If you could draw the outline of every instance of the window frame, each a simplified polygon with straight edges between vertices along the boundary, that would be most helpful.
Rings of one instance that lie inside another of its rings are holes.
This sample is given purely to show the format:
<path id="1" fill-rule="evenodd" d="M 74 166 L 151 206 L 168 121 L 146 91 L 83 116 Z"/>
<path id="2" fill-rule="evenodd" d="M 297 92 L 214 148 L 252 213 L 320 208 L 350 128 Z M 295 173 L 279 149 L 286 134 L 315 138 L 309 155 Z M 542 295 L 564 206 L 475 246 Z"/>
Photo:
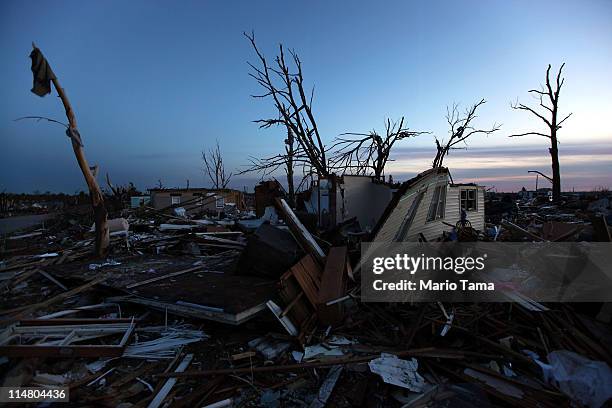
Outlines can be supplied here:
<path id="1" fill-rule="evenodd" d="M 172 195 L 170 196 L 171 200 L 171 205 L 180 205 L 181 203 L 181 195 Z M 177 202 L 174 201 L 177 200 Z"/>
<path id="2" fill-rule="evenodd" d="M 467 212 L 478 212 L 478 188 L 460 188 L 459 201 L 460 199 L 460 210 L 464 210 Z M 473 200 L 473 208 L 468 208 L 468 204 Z M 470 194 L 473 194 L 473 198 L 470 198 Z M 465 191 L 465 198 L 463 198 L 463 194 Z"/>
<path id="3" fill-rule="evenodd" d="M 428 211 L 427 215 L 426 222 L 432 222 L 445 219 L 446 208 L 447 188 L 447 184 L 440 184 L 435 187 Z"/>

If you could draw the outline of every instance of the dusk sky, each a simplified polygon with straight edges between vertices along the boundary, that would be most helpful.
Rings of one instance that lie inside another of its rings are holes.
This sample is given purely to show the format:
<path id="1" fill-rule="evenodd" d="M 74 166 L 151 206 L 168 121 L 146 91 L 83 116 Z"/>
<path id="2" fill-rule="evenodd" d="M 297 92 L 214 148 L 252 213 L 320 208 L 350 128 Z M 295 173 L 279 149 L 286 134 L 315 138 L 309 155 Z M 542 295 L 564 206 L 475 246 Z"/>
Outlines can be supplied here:
<path id="1" fill-rule="evenodd" d="M 301 56 L 306 86 L 315 86 L 314 113 L 326 144 L 343 132 L 383 131 L 385 118 L 397 119 L 404 115 L 410 129 L 428 131 L 440 137 L 447 137 L 446 106 L 458 102 L 462 109 L 484 97 L 489 102 L 480 109 L 475 125 L 485 127 L 501 122 L 501 130 L 490 136 L 471 139 L 467 150 L 453 151 L 446 162 L 456 181 L 472 181 L 507 192 L 534 187 L 535 179 L 527 170 L 538 170 L 550 175 L 549 140 L 541 137 L 507 138 L 509 134 L 543 129 L 543 123 L 528 113 L 511 110 L 510 103 L 517 100 L 535 107 L 539 103 L 526 92 L 542 85 L 549 62 L 555 72 L 563 61 L 565 81 L 560 100 L 561 115 L 574 113 L 559 132 L 562 189 L 588 190 L 612 185 L 612 1 L 400 1 L 396 2 L 274 1 L 251 2 L 207 1 L 5 1 L 0 2 L 0 76 L 3 80 L 0 104 L 0 189 L 12 192 L 52 191 L 73 193 L 87 188 L 62 127 L 50 122 L 13 121 L 21 116 L 36 115 L 67 121 L 56 92 L 41 99 L 30 92 L 32 81 L 29 56 L 32 40 L 42 49 L 73 104 L 88 161 L 100 167 L 101 180 L 108 171 L 115 184 L 135 183 L 141 190 L 155 185 L 160 178 L 166 187 L 209 186 L 202 172 L 200 151 L 219 141 L 228 169 L 235 172 L 247 165 L 249 156 L 270 156 L 282 151 L 285 129 L 259 129 L 254 120 L 275 115 L 271 101 L 250 98 L 260 91 L 249 73 L 248 61 L 257 62 L 243 31 L 254 30 L 259 47 L 272 60 L 280 41 Z M 436 151 L 432 134 L 399 142 L 386 173 L 402 181 L 429 167 Z M 258 175 L 236 176 L 231 186 L 252 190 Z"/>

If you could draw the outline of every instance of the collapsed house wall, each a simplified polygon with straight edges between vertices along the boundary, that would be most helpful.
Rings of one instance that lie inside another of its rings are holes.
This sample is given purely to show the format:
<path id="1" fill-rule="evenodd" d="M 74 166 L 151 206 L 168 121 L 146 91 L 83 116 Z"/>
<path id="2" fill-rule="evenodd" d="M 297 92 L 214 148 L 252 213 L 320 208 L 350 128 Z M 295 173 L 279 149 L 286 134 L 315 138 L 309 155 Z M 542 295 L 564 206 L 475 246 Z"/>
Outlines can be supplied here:
<path id="1" fill-rule="evenodd" d="M 226 189 L 218 189 L 218 190 L 199 188 L 192 188 L 188 189 L 149 189 L 151 204 L 155 209 L 161 209 L 173 206 L 177 207 L 181 206 L 185 207 L 188 213 L 203 211 L 214 212 L 223 210 L 226 205 L 234 205 L 241 210 L 245 209 L 243 203 L 242 192 L 238 190 Z"/>
<path id="2" fill-rule="evenodd" d="M 392 201 L 377 228 L 374 241 L 387 242 L 418 241 L 421 234 L 429 241 L 439 238 L 443 232 L 452 230 L 452 225 L 456 225 L 461 219 L 462 208 L 466 210 L 467 219 L 476 230 L 484 230 L 484 187 L 471 184 L 451 184 L 450 176 L 447 169 L 430 169 L 405 183 L 398 192 L 398 196 Z"/>
<path id="3" fill-rule="evenodd" d="M 393 195 L 392 188 L 386 184 L 374 182 L 372 177 L 356 176 L 348 176 L 344 175 L 337 202 L 342 204 L 337 208 L 338 214 L 337 219 L 341 222 L 356 216 L 363 231 L 370 231 L 374 228 L 390 201 Z"/>
<path id="4" fill-rule="evenodd" d="M 357 219 L 362 230 L 371 232 L 392 199 L 393 193 L 391 186 L 380 182 L 376 182 L 373 177 L 365 176 L 346 175 L 337 178 L 335 183 L 330 179 L 321 179 L 313 186 L 308 200 L 304 202 L 307 211 L 312 214 L 317 214 L 320 219 L 319 223 L 321 228 L 331 227 L 353 218 Z M 335 214 L 335 219 L 330 215 Z M 333 199 L 335 194 L 335 202 Z"/>

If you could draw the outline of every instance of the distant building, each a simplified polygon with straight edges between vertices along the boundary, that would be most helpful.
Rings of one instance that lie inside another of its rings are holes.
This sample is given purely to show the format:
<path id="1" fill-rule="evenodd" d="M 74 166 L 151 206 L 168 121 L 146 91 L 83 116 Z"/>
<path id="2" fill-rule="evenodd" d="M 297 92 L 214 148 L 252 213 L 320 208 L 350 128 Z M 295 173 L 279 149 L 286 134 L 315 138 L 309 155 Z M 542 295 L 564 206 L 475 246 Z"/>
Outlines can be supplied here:
<path id="1" fill-rule="evenodd" d="M 150 203 L 150 197 L 148 196 L 133 196 L 131 197 L 130 198 L 130 207 L 134 209 L 143 206 L 149 205 Z"/>
<path id="2" fill-rule="evenodd" d="M 246 209 L 242 191 L 231 189 L 184 188 L 156 188 L 149 189 L 151 204 L 154 209 L 161 209 L 169 207 L 182 207 L 186 209 L 187 213 L 194 213 L 201 212 L 216 213 L 220 211 L 224 211 L 228 206 L 234 207 L 242 211 Z"/>

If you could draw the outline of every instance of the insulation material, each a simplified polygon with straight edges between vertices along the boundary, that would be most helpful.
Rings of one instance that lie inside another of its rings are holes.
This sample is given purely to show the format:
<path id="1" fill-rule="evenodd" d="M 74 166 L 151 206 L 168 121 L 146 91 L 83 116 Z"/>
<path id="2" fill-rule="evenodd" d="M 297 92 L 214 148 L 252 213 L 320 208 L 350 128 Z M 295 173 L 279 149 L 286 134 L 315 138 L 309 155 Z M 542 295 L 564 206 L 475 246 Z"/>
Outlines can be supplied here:
<path id="1" fill-rule="evenodd" d="M 394 355 L 385 353 L 381 353 L 381 357 L 373 360 L 368 363 L 370 370 L 381 377 L 385 383 L 408 389 L 415 392 L 422 392 L 426 384 L 424 378 L 417 372 L 418 366 L 418 361 L 414 358 L 407 360 L 400 359 Z"/>

